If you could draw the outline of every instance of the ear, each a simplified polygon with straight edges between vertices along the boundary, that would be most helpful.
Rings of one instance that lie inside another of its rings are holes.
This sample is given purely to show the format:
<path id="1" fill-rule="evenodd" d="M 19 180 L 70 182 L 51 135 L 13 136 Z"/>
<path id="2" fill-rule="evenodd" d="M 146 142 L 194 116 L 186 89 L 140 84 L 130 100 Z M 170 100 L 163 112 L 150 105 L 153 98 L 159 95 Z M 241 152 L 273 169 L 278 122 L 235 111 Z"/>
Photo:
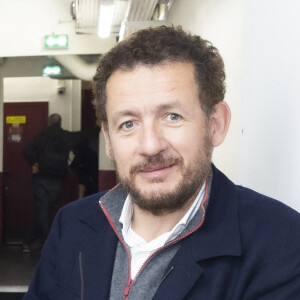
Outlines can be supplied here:
<path id="1" fill-rule="evenodd" d="M 231 118 L 231 112 L 229 107 L 227 103 L 223 101 L 221 101 L 215 105 L 210 117 L 212 134 L 212 143 L 213 147 L 216 147 L 220 145 L 224 140 L 228 131 L 229 126 Z"/>
<path id="2" fill-rule="evenodd" d="M 102 131 L 104 135 L 106 147 L 106 155 L 112 160 L 114 160 L 114 158 L 111 143 L 109 134 L 108 125 L 106 122 L 102 122 Z"/>

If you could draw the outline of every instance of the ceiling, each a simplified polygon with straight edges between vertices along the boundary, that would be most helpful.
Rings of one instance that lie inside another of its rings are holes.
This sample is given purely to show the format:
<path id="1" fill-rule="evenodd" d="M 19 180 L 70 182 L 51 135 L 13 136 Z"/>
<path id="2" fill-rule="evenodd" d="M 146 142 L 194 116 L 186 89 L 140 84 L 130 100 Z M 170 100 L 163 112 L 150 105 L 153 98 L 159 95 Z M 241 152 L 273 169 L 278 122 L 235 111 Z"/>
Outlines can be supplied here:
<path id="1" fill-rule="evenodd" d="M 168 13 L 172 6 L 175 0 L 75 0 L 71 2 L 71 14 L 75 22 L 75 29 L 77 34 L 97 34 L 99 18 L 100 5 L 108 2 L 114 4 L 114 9 L 111 33 L 117 36 L 118 39 L 121 40 L 135 31 L 151 26 L 161 25 L 166 23 Z"/>

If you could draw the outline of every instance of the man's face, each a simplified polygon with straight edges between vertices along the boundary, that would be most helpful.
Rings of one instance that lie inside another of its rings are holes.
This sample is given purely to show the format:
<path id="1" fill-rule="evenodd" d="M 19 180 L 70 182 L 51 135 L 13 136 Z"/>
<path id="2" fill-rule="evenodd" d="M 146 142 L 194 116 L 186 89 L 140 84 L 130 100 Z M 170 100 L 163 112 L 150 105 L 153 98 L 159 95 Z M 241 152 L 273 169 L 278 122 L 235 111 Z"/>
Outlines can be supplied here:
<path id="1" fill-rule="evenodd" d="M 107 83 L 107 112 L 108 128 L 104 130 L 108 154 L 115 162 L 120 179 L 129 192 L 135 204 L 144 210 L 156 215 L 161 215 L 182 209 L 195 198 L 210 170 L 210 164 L 212 149 L 210 127 L 200 104 L 192 64 L 177 62 L 153 67 L 139 66 L 130 71 L 117 71 L 112 74 Z"/>

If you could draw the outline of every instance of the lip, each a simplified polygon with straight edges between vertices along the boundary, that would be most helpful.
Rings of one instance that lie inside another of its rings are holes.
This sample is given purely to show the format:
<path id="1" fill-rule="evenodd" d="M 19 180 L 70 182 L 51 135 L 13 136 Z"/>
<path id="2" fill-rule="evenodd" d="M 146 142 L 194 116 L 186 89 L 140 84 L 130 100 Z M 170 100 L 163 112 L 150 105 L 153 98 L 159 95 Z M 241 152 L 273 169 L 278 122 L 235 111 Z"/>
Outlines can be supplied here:
<path id="1" fill-rule="evenodd" d="M 140 173 L 143 177 L 150 178 L 157 178 L 166 176 L 171 170 L 172 169 L 174 165 L 170 165 L 166 166 L 157 166 L 144 169 L 140 171 Z"/>

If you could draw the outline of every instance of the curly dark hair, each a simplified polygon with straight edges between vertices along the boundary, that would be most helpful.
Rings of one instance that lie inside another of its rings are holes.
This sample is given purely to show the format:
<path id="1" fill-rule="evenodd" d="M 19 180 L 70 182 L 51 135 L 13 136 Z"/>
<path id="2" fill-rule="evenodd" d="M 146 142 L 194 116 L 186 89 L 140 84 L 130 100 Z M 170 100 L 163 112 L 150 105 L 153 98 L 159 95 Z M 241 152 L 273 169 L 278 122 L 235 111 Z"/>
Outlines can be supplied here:
<path id="1" fill-rule="evenodd" d="M 193 63 L 195 70 L 195 79 L 198 86 L 199 96 L 201 106 L 207 117 L 211 114 L 214 106 L 220 101 L 224 100 L 225 88 L 225 80 L 224 63 L 217 49 L 209 42 L 195 35 L 184 32 L 181 27 L 167 26 L 160 26 L 158 27 L 141 30 L 135 33 L 128 38 L 122 41 L 101 57 L 93 80 L 93 86 L 96 111 L 99 121 L 107 122 L 106 107 L 106 85 L 109 78 L 115 70 L 119 70 L 130 71 L 139 65 L 150 66 L 162 64 L 170 62 L 184 62 Z"/>

